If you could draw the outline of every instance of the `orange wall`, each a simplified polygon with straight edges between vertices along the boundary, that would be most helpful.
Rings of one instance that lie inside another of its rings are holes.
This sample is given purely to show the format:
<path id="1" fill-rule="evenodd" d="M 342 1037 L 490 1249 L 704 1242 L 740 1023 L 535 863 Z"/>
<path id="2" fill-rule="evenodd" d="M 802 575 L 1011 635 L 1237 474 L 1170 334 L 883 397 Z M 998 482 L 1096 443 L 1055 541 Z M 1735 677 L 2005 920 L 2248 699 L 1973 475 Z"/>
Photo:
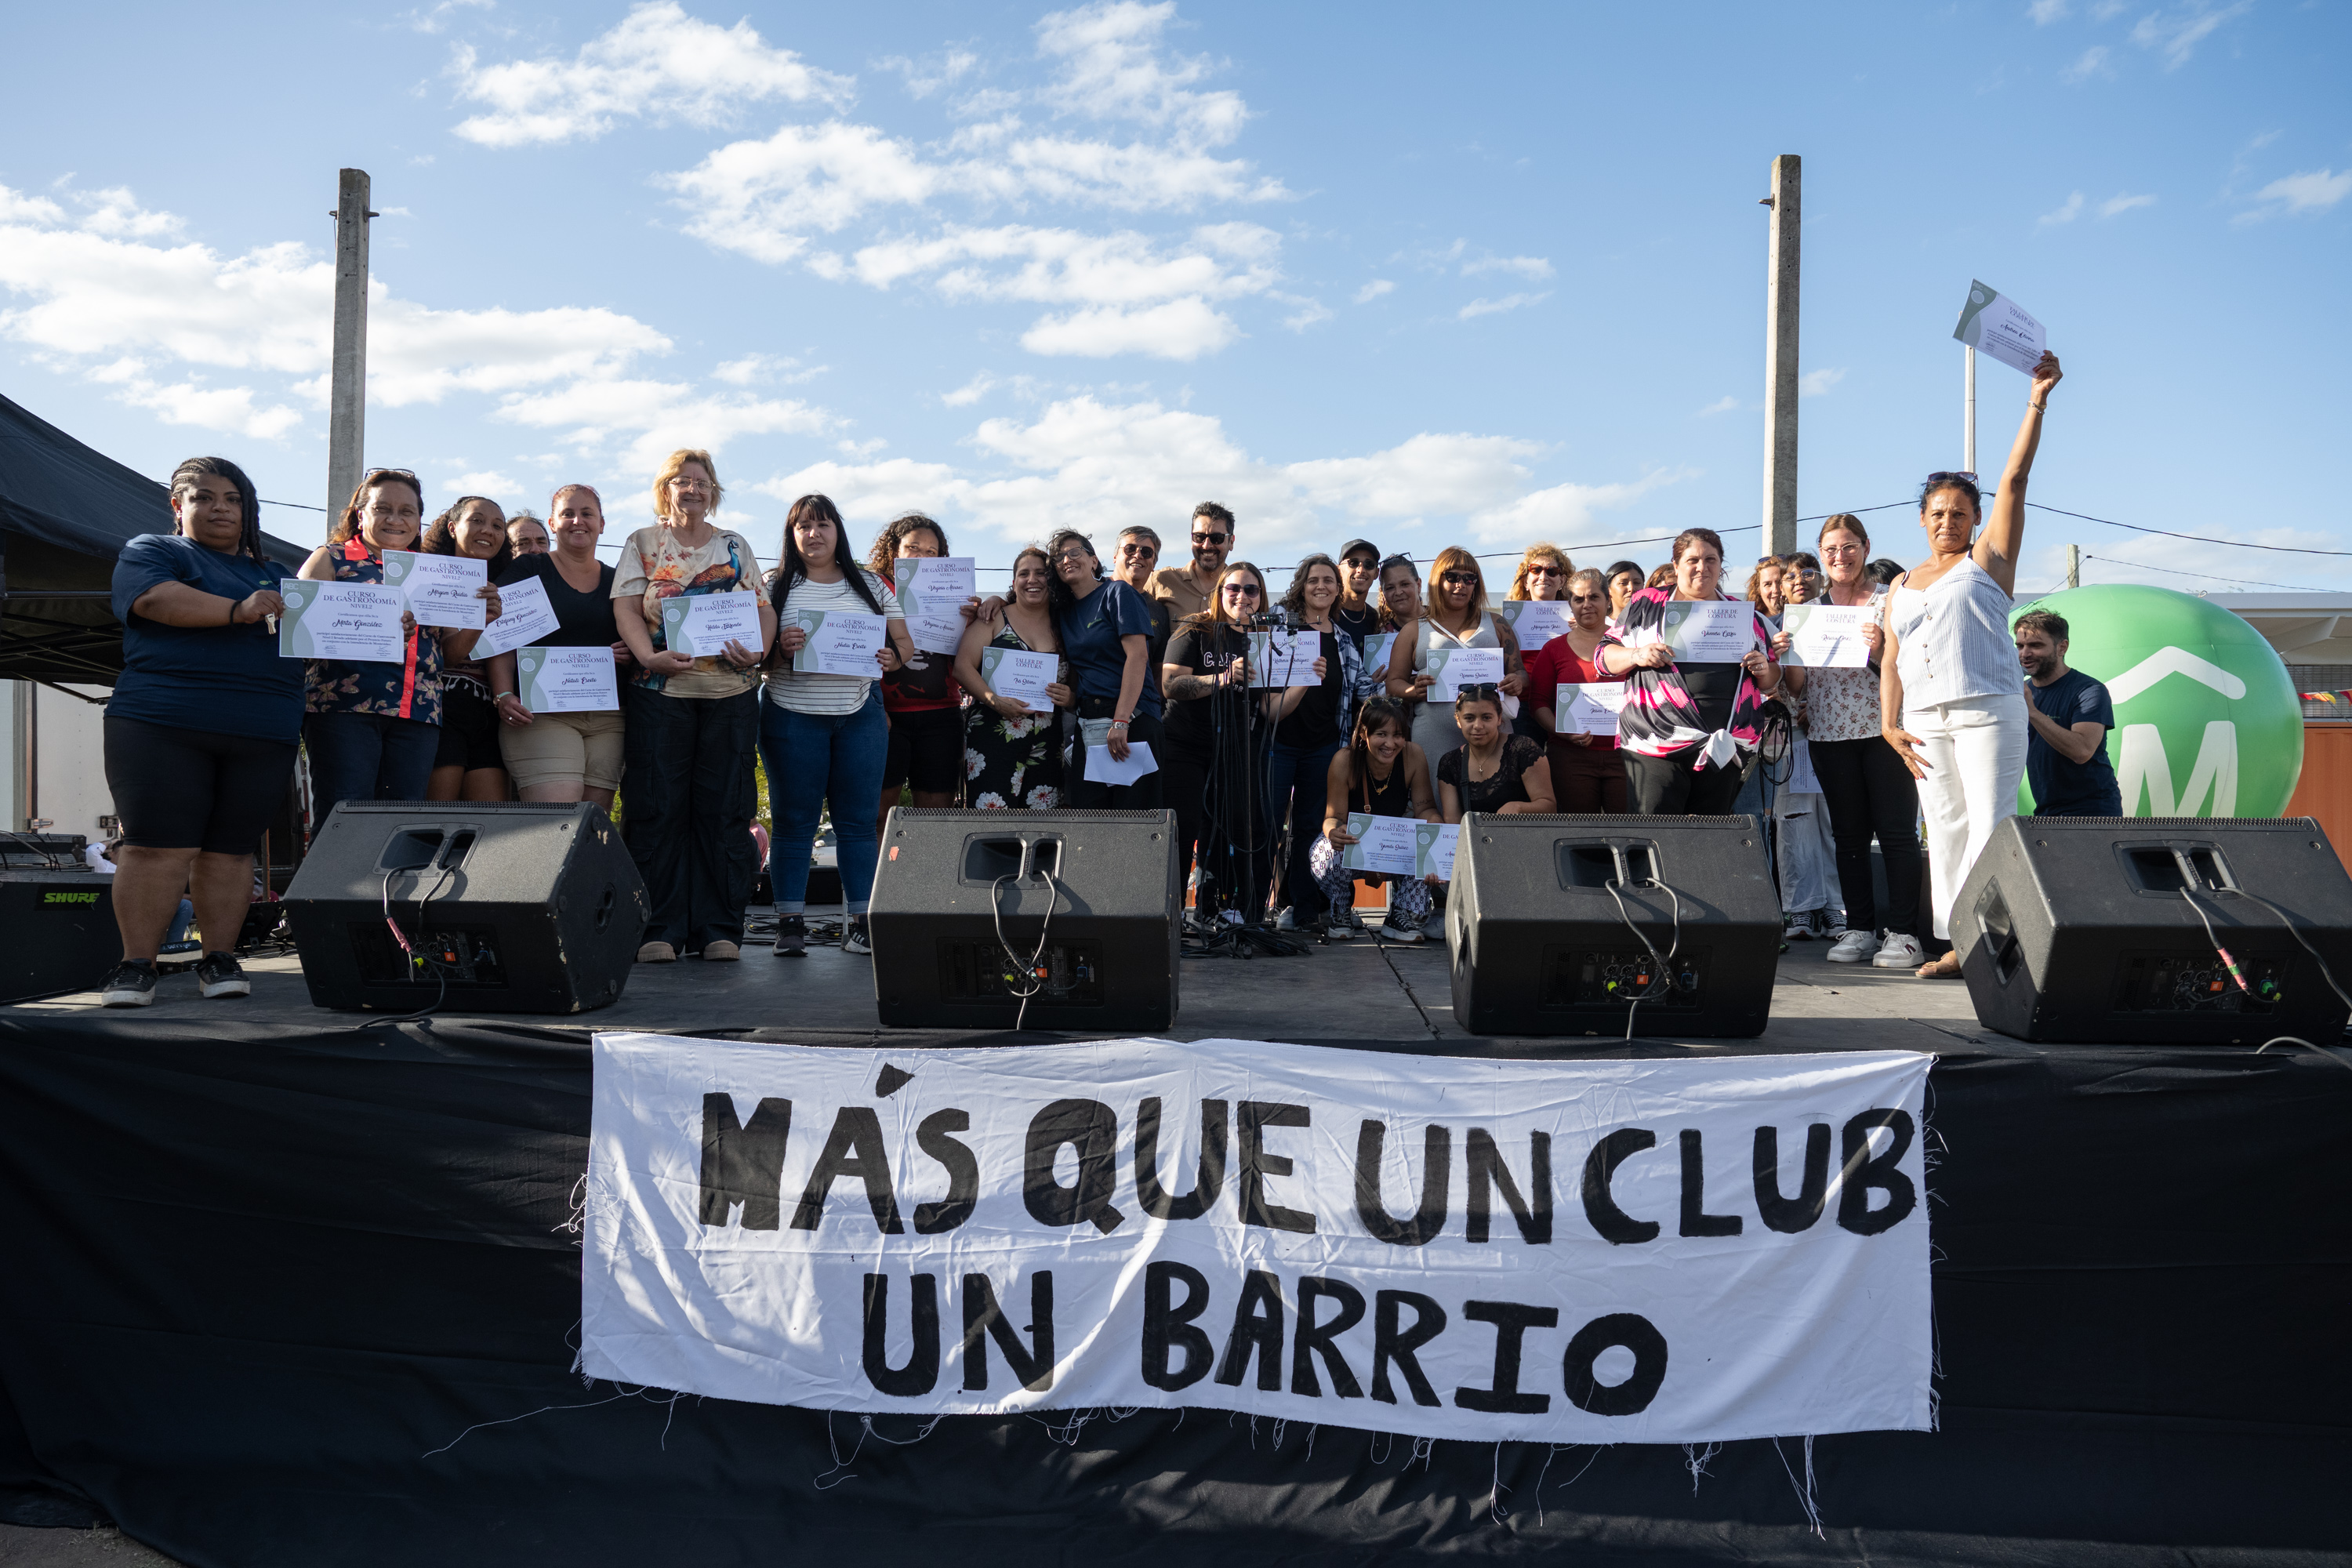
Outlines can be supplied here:
<path id="1" fill-rule="evenodd" d="M 2310 816 L 2319 821 L 2341 860 L 2352 868 L 2352 725 L 2341 722 L 2307 722 L 2305 729 L 2305 755 L 2298 783 L 2283 816 Z"/>

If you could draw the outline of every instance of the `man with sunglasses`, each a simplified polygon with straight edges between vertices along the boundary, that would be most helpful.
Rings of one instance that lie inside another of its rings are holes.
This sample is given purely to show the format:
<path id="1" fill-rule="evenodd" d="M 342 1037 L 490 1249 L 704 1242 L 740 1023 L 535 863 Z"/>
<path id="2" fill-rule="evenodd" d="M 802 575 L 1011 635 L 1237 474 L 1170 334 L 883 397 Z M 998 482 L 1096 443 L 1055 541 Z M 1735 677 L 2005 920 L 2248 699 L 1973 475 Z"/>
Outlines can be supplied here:
<path id="1" fill-rule="evenodd" d="M 1176 621 L 1209 611 L 1214 586 L 1234 545 L 1236 528 L 1233 512 L 1214 501 L 1203 501 L 1194 508 L 1191 521 L 1192 562 L 1185 566 L 1162 568 L 1151 575 L 1147 596 L 1168 602 Z"/>
<path id="2" fill-rule="evenodd" d="M 1339 554 L 1341 596 L 1330 614 L 1336 629 L 1355 642 L 1360 650 L 1366 637 L 1377 634 L 1380 628 L 1380 606 L 1371 595 L 1381 559 L 1378 548 L 1366 539 L 1349 541 Z"/>
<path id="3" fill-rule="evenodd" d="M 1172 632 L 1174 615 L 1171 603 L 1155 595 L 1150 581 L 1162 546 L 1158 533 L 1148 526 L 1139 525 L 1122 531 L 1114 552 L 1113 576 L 1136 590 L 1152 618 L 1152 627 L 1147 641 L 1148 668 L 1158 671 Z"/>

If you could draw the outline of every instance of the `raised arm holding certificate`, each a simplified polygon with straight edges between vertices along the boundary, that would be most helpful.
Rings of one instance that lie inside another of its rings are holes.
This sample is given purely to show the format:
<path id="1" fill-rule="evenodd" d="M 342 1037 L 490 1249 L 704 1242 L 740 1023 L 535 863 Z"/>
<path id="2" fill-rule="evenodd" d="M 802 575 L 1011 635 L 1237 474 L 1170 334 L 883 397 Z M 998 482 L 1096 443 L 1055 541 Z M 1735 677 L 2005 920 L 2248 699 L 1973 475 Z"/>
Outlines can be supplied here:
<path id="1" fill-rule="evenodd" d="M 1661 636 L 1679 663 L 1739 663 L 1754 647 L 1755 606 L 1742 600 L 1671 600 L 1664 604 Z"/>
<path id="2" fill-rule="evenodd" d="M 620 704 L 615 664 L 609 647 L 529 647 L 518 652 L 518 683 L 521 703 L 533 713 L 618 710 Z"/>
<path id="3" fill-rule="evenodd" d="M 402 621 L 405 604 L 400 589 L 370 584 L 288 578 L 279 588 L 285 612 L 278 626 L 281 657 L 372 662 L 402 663 L 406 656 L 406 636 Z"/>
<path id="4" fill-rule="evenodd" d="M 418 626 L 479 630 L 485 626 L 485 604 L 478 592 L 487 583 L 487 562 L 478 558 L 385 550 L 383 556 L 383 584 L 402 590 L 408 613 Z"/>
<path id="5" fill-rule="evenodd" d="M 759 595 L 746 591 L 681 595 L 660 602 L 667 648 L 698 658 L 722 657 L 727 643 L 733 640 L 756 652 L 765 650 L 759 613 Z M 871 665 L 870 649 L 867 674 L 879 674 Z"/>
<path id="6" fill-rule="evenodd" d="M 1862 668 L 1867 664 L 1869 655 L 1863 630 L 1874 620 L 1876 611 L 1870 605 L 1841 606 L 1819 602 L 1787 605 L 1783 615 L 1782 628 L 1790 635 L 1790 646 L 1780 660 L 1786 665 L 1806 668 Z"/>
<path id="7" fill-rule="evenodd" d="M 490 622 L 476 642 L 471 657 L 479 661 L 536 642 L 561 630 L 561 623 L 541 581 L 528 577 L 500 589 L 501 615 Z"/>

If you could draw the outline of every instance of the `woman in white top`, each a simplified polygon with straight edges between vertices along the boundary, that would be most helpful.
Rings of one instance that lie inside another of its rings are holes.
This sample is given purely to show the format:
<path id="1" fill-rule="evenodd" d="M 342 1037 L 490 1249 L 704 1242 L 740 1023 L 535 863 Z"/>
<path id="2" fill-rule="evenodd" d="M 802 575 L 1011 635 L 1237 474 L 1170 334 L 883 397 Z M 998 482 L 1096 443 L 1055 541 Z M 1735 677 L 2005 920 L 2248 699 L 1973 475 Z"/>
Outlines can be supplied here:
<path id="1" fill-rule="evenodd" d="M 1506 719 L 1515 718 L 1526 678 L 1517 642 L 1508 624 L 1488 608 L 1482 572 L 1474 554 L 1458 546 L 1443 549 L 1432 567 L 1428 602 L 1416 619 L 1401 624 L 1389 660 L 1387 688 L 1390 696 L 1414 702 L 1412 739 L 1431 758 L 1440 757 L 1463 744 L 1451 699 L 1428 700 L 1434 683 L 1429 655 L 1433 648 L 1502 648 L 1505 656 L 1500 692 L 1507 700 Z"/>
<path id="2" fill-rule="evenodd" d="M 1881 688 L 1881 719 L 1885 738 L 1919 784 L 1927 834 L 1934 935 L 1948 939 L 1951 911 L 1963 880 L 1999 822 L 2015 813 L 2029 731 L 2014 643 L 2008 626 L 2027 487 L 2050 392 L 2063 376 L 2056 356 L 2045 352 L 2034 371 L 2026 412 L 1980 535 L 1980 498 L 1972 474 L 1930 474 L 1919 500 L 1930 559 L 1896 580 L 1888 604 Z M 1921 977 L 1957 977 L 1960 973 L 1957 952 L 1917 969 Z"/>
<path id="3" fill-rule="evenodd" d="M 799 957 L 805 952 L 804 902 L 811 857 L 822 808 L 830 804 L 847 921 L 842 951 L 855 955 L 871 952 L 866 921 L 878 853 L 873 809 L 887 752 L 888 731 L 878 677 L 900 668 L 914 650 L 901 608 L 891 588 L 851 554 L 840 513 L 828 497 L 812 493 L 794 501 L 787 517 L 781 563 L 768 581 L 779 624 L 760 724 L 760 752 L 765 763 L 773 824 L 770 867 L 777 921 L 775 955 Z M 876 641 L 873 671 L 861 674 L 793 668 L 794 658 L 835 616 L 881 617 L 886 634 Z"/>

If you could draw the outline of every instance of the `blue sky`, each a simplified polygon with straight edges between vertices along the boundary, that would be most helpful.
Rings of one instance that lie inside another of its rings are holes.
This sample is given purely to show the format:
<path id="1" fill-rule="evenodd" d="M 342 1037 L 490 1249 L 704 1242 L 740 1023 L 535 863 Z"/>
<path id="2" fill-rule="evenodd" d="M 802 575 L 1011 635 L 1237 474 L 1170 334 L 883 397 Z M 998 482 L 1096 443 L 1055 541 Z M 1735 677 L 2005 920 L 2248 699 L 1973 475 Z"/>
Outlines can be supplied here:
<path id="1" fill-rule="evenodd" d="M 677 444 L 717 449 L 732 521 L 769 552 L 793 494 L 826 489 L 863 537 L 906 506 L 930 509 L 986 567 L 1056 526 L 1181 528 L 1197 499 L 1235 508 L 1244 552 L 1274 565 L 1359 534 L 1426 556 L 1444 543 L 1595 545 L 1703 524 L 1727 530 L 1735 560 L 1759 549 L 1765 209 L 1773 154 L 1805 158 L 1801 512 L 1889 503 L 1959 457 L 1959 300 L 1979 277 L 2039 315 L 2067 365 L 2033 494 L 2053 507 L 2245 542 L 2352 550 L 2329 464 L 2352 424 L 2350 26 L 2342 5 L 2038 0 L 1926 7 L 1641 7 L 1165 5 L 803 6 L 448 0 L 425 6 L 52 6 L 11 19 L 17 73 L 0 116 L 0 390 L 113 456 L 156 477 L 198 450 L 236 457 L 273 500 L 323 503 L 332 207 L 339 166 L 368 168 L 377 207 L 367 460 L 419 469 L 434 510 L 468 489 L 540 511 L 557 481 L 599 483 L 616 526 L 642 522 L 653 465 Z M 2094 556 L 2085 579 L 2352 588 L 2352 563 L 2154 540 L 2033 512 L 2021 588 L 2055 583 L 2068 539 Z M 1997 468 L 2026 388 L 2022 376 L 1984 363 L 1979 458 Z M 1884 552 L 1916 559 L 1916 521 L 1905 508 L 1871 514 Z M 320 537 L 320 515 L 275 507 L 266 524 L 297 542 Z"/>

